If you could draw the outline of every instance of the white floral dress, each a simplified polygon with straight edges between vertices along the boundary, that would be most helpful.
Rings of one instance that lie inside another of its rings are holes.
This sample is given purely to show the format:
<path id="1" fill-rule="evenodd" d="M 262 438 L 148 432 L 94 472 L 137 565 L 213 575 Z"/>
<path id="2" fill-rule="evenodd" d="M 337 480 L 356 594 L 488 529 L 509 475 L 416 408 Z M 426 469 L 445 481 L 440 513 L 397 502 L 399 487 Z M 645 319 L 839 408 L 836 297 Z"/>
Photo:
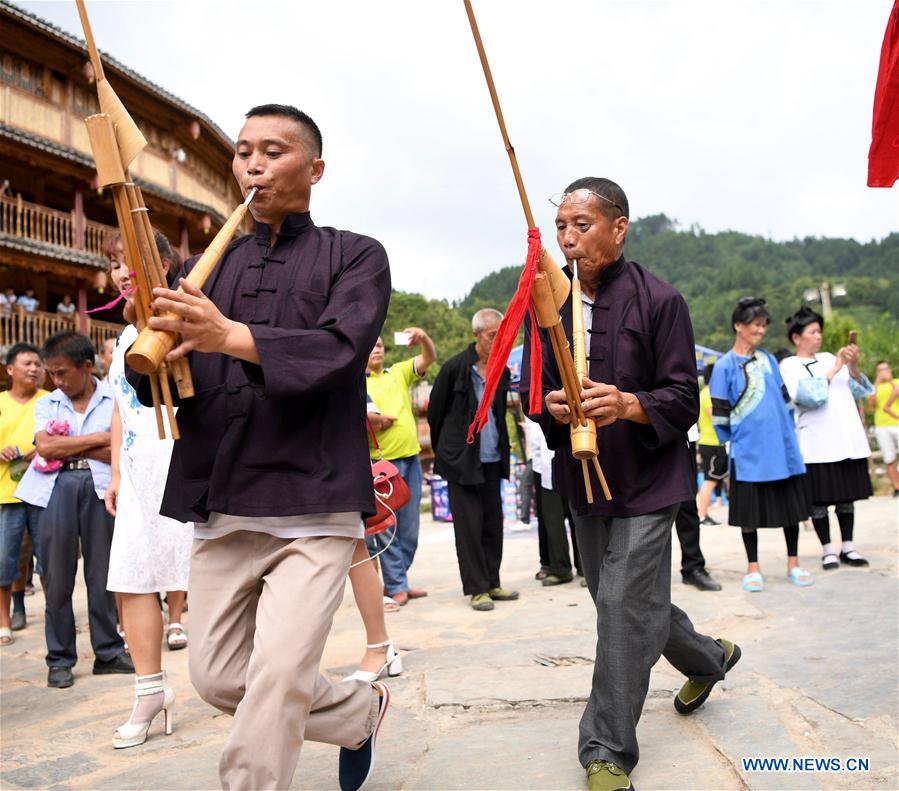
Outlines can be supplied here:
<path id="1" fill-rule="evenodd" d="M 120 455 L 121 482 L 118 495 L 117 512 L 110 556 L 107 588 L 112 591 L 132 593 L 150 593 L 174 590 L 187 590 L 192 538 L 191 526 L 160 515 L 159 511 L 172 451 L 172 439 L 159 440 L 154 409 L 140 404 L 135 391 L 125 378 L 124 354 L 137 336 L 137 330 L 129 325 L 117 341 L 109 371 L 109 382 L 114 392 L 122 424 L 122 443 Z"/>

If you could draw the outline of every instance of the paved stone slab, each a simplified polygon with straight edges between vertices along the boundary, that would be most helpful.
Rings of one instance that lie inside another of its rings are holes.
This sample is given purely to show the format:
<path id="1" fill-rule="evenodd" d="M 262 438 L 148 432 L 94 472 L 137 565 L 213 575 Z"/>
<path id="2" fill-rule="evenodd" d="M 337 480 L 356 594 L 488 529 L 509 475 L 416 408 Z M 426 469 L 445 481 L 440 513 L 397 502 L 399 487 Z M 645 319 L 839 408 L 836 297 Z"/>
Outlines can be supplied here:
<path id="1" fill-rule="evenodd" d="M 662 659 L 654 670 L 639 730 L 641 761 L 633 776 L 639 789 L 897 788 L 897 668 L 896 502 L 882 497 L 858 505 L 857 545 L 872 561 L 871 571 L 844 569 L 826 576 L 818 567 L 818 544 L 813 532 L 801 532 L 800 551 L 817 584 L 801 591 L 784 581 L 784 545 L 781 530 L 761 531 L 760 555 L 768 583 L 765 593 L 750 596 L 739 588 L 746 561 L 736 528 L 703 528 L 703 549 L 710 569 L 726 589 L 708 594 L 680 584 L 675 547 L 672 597 L 704 632 L 737 640 L 744 649 L 743 659 L 702 708 L 687 719 L 676 715 L 670 701 L 682 678 Z M 373 791 L 440 791 L 444 789 L 584 789 L 583 772 L 577 761 L 577 725 L 589 687 L 595 641 L 595 612 L 587 591 L 575 583 L 546 589 L 533 579 L 538 564 L 535 534 L 510 535 L 504 550 L 503 585 L 521 590 L 519 602 L 500 603 L 492 613 L 474 613 L 461 593 L 450 528 L 426 521 L 411 581 L 431 594 L 387 616 L 388 629 L 405 654 L 406 673 L 391 682 L 394 703 L 382 734 Z M 164 652 L 164 662 L 177 694 L 174 736 L 164 738 L 160 721 L 143 747 L 120 751 L 110 748 L 111 731 L 127 717 L 131 702 L 131 676 L 92 677 L 84 592 L 80 579 L 75 597 L 81 655 L 73 689 L 47 690 L 41 595 L 26 599 L 30 622 L 13 647 L 0 650 L 0 784 L 3 788 L 112 789 L 216 789 L 217 761 L 231 721 L 198 699 L 187 680 L 187 652 Z M 742 773 L 740 757 L 753 755 L 871 757 L 868 775 Z M 353 668 L 365 642 L 361 622 L 348 590 L 323 657 L 323 666 L 340 677 Z M 306 744 L 292 789 L 330 789 L 336 786 L 337 750 L 329 745 Z"/>

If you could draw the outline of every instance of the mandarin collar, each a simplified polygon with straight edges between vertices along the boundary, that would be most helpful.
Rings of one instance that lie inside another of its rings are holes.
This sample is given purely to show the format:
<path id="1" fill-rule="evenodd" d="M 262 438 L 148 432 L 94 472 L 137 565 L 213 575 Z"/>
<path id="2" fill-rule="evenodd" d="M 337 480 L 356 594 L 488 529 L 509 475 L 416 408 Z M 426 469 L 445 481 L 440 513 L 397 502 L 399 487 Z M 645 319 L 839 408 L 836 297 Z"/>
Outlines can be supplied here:
<path id="1" fill-rule="evenodd" d="M 287 237 L 294 237 L 298 235 L 307 227 L 314 225 L 310 212 L 299 212 L 286 215 L 282 223 L 278 233 L 278 238 Z M 258 242 L 262 244 L 268 245 L 270 238 L 270 225 L 256 221 L 255 226 L 255 236 Z"/>
<path id="2" fill-rule="evenodd" d="M 616 261 L 601 272 L 599 280 L 599 284 L 607 283 L 620 275 L 624 268 L 625 264 L 625 259 L 622 254 Z"/>

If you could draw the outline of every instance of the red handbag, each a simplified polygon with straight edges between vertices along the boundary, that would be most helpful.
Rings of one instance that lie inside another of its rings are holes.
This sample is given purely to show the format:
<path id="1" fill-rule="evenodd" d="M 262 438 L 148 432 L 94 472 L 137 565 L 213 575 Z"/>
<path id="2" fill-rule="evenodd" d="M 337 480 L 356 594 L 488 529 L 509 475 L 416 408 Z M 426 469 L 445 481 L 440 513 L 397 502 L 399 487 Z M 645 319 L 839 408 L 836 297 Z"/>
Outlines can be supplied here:
<path id="1" fill-rule="evenodd" d="M 372 472 L 376 509 L 375 515 L 365 519 L 365 537 L 380 534 L 396 524 L 395 512 L 403 507 L 410 501 L 411 497 L 408 487 L 398 470 L 390 461 L 384 459 L 370 422 L 366 419 L 369 434 L 378 459 L 372 463 Z"/>

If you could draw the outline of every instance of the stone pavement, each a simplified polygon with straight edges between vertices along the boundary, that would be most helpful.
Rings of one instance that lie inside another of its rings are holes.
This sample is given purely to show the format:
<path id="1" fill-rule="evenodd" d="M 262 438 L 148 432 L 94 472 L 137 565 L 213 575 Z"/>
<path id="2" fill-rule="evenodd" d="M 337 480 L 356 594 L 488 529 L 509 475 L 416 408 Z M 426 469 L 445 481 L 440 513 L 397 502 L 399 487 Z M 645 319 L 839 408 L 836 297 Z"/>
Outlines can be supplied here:
<path id="1" fill-rule="evenodd" d="M 722 593 L 704 593 L 682 585 L 674 566 L 674 599 L 704 632 L 737 640 L 744 658 L 699 711 L 687 718 L 675 714 L 671 698 L 682 681 L 663 658 L 655 670 L 639 730 L 642 759 L 632 778 L 639 789 L 897 789 L 897 500 L 882 497 L 857 505 L 857 545 L 873 564 L 869 570 L 843 569 L 825 574 L 818 564 L 819 545 L 813 532 L 801 532 L 800 553 L 817 584 L 802 590 L 786 583 L 783 536 L 779 530 L 761 531 L 760 555 L 767 578 L 766 592 L 748 595 L 739 588 L 745 560 L 736 528 L 703 527 L 702 544 L 710 569 L 724 586 Z M 406 672 L 390 683 L 394 702 L 385 724 L 371 789 L 585 789 L 576 754 L 577 723 L 591 683 L 595 612 L 586 590 L 575 584 L 543 589 L 536 581 L 536 532 L 507 534 L 502 583 L 522 591 L 519 602 L 499 603 L 493 612 L 473 613 L 460 593 L 451 527 L 425 519 L 412 583 L 428 588 L 431 595 L 387 616 L 389 630 L 405 654 Z M 40 594 L 26 600 L 31 624 L 11 647 L 2 649 L 0 785 L 3 789 L 217 789 L 216 762 L 230 719 L 200 701 L 187 681 L 187 651 L 163 654 L 177 697 L 174 736 L 164 737 L 159 717 L 145 746 L 114 752 L 109 737 L 130 711 L 130 676 L 92 676 L 83 585 L 78 584 L 76 613 L 81 634 L 75 686 L 67 690 L 47 689 Z M 868 773 L 797 773 L 743 772 L 742 756 L 869 758 Z M 338 676 L 351 670 L 365 639 L 349 588 L 324 655 L 324 667 Z M 309 743 L 305 747 L 293 785 L 296 790 L 336 788 L 337 749 Z"/>

